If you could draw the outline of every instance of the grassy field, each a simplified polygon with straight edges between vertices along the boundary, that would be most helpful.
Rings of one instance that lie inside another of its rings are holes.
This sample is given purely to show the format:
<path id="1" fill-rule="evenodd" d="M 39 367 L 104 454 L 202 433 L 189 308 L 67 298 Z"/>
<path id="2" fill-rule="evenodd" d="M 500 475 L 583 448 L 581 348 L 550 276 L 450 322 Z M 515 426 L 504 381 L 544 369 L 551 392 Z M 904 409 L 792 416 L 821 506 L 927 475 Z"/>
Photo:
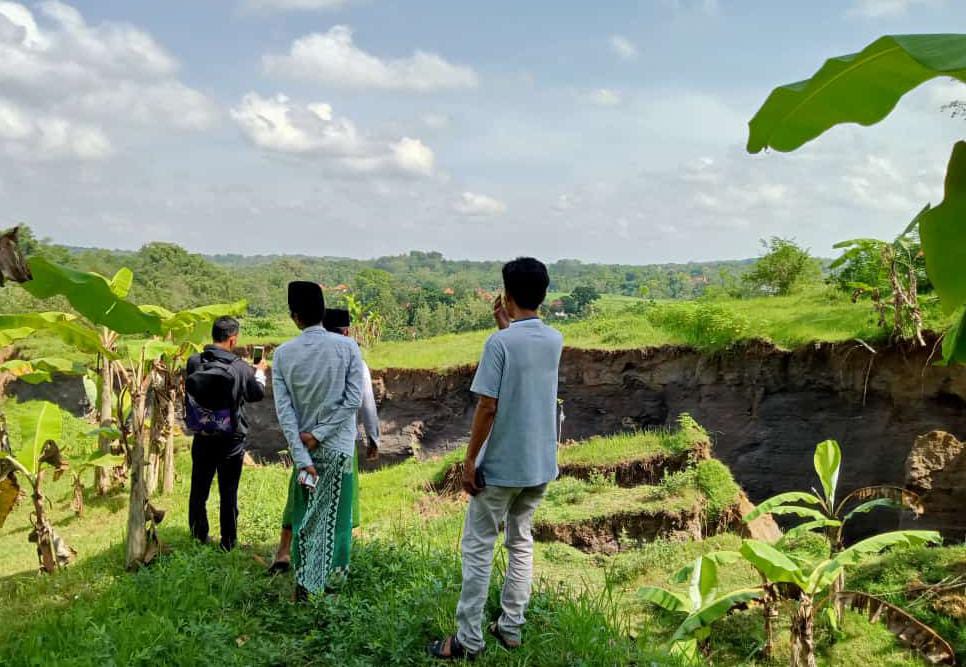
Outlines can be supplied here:
<path id="1" fill-rule="evenodd" d="M 157 503 L 168 511 L 160 536 L 173 550 L 151 566 L 131 575 L 122 571 L 122 543 L 127 501 L 122 491 L 104 499 L 89 498 L 84 518 L 76 518 L 68 508 L 70 489 L 67 475 L 48 487 L 55 529 L 80 552 L 76 564 L 51 576 L 37 576 L 34 547 L 27 543 L 27 506 L 18 508 L 0 532 L 0 604 L 5 612 L 0 627 L 0 665 L 282 665 L 429 665 L 423 653 L 427 640 L 451 631 L 460 578 L 458 547 L 464 498 L 432 492 L 428 484 L 446 461 L 412 462 L 361 475 L 363 523 L 354 545 L 351 586 L 340 595 L 297 607 L 289 602 L 291 578 L 267 578 L 263 569 L 273 550 L 289 472 L 277 466 L 246 468 L 241 481 L 240 548 L 229 554 L 191 542 L 186 527 L 189 457 L 183 449 L 178 456 L 179 479 L 175 492 Z M 659 539 L 611 555 L 584 552 L 560 542 L 537 543 L 535 556 L 537 583 L 521 651 L 509 653 L 491 644 L 482 665 L 561 665 L 676 664 L 663 648 L 676 621 L 636 600 L 635 591 L 643 584 L 668 585 L 669 575 L 701 553 L 738 547 L 741 539 L 726 533 L 701 542 L 671 542 Z M 837 643 L 821 631 L 818 636 L 821 665 L 919 665 L 925 663 L 897 646 L 887 630 L 850 613 Z M 913 573 L 923 581 L 940 581 L 966 560 L 966 547 L 893 554 L 862 567 L 853 584 L 893 593 Z M 736 613 L 713 630 L 714 664 L 759 664 L 754 657 L 762 636 L 760 612 Z M 723 572 L 723 587 L 754 584 L 756 574 L 739 563 Z M 567 494 L 568 479 L 553 486 L 547 510 L 560 501 L 575 509 L 590 502 Z M 496 611 L 506 554 L 498 550 L 488 613 Z M 583 459 L 602 466 L 613 461 L 602 438 L 594 440 Z M 946 621 L 943 627 L 962 652 L 966 647 L 961 621 Z M 677 485 L 693 495 L 695 480 L 666 479 L 670 496 Z M 87 425 L 67 417 L 68 433 L 83 441 Z M 783 634 L 774 664 L 787 664 L 787 634 Z M 641 456 L 627 440 L 613 443 L 630 458 Z M 217 531 L 217 494 L 213 492 L 208 510 Z M 934 619 L 938 614 L 922 603 L 918 613 Z M 15 417 L 18 407 L 8 402 L 5 409 Z M 622 497 L 622 507 L 639 499 Z M 636 439 L 646 449 L 651 438 Z M 803 556 L 811 546 L 795 547 Z"/>
<path id="2" fill-rule="evenodd" d="M 816 341 L 836 342 L 857 339 L 872 343 L 882 340 L 885 333 L 877 327 L 869 302 L 852 303 L 846 295 L 830 290 L 820 290 L 784 297 L 764 297 L 749 299 L 725 299 L 713 301 L 648 303 L 628 297 L 606 298 L 595 316 L 581 320 L 553 324 L 563 333 L 566 345 L 573 348 L 613 350 L 670 345 L 688 345 L 707 350 L 719 349 L 737 341 L 754 338 L 767 340 L 788 349 Z M 372 368 L 445 368 L 476 363 L 484 341 L 490 332 L 470 332 L 417 341 L 379 343 L 365 354 Z M 940 330 L 948 322 L 937 310 L 926 308 L 926 325 Z"/>
<path id="3" fill-rule="evenodd" d="M 788 349 L 816 341 L 836 342 L 857 339 L 872 343 L 883 340 L 885 333 L 875 323 L 869 302 L 853 303 L 841 292 L 820 288 L 809 292 L 783 297 L 654 302 L 618 295 L 605 295 L 595 304 L 597 313 L 585 319 L 553 322 L 564 335 L 566 345 L 573 348 L 615 350 L 670 345 L 688 345 L 711 352 L 741 340 L 764 339 Z M 368 364 L 375 369 L 392 368 L 444 369 L 477 363 L 484 341 L 493 331 L 484 330 L 409 341 L 383 341 L 364 351 Z M 39 333 L 17 343 L 24 358 L 52 356 L 85 362 L 91 361 L 54 337 Z M 277 323 L 279 333 L 264 335 L 242 331 L 242 344 L 276 345 L 298 334 L 294 325 L 288 320 Z M 939 331 L 951 321 L 930 305 L 925 310 L 926 326 Z"/>

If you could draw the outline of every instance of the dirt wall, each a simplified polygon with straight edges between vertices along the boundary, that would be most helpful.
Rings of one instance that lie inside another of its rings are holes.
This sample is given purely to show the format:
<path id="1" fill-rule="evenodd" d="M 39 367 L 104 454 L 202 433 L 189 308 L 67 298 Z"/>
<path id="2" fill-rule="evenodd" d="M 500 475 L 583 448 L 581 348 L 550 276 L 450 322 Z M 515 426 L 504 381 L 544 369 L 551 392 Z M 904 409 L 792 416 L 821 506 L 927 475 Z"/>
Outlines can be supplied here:
<path id="1" fill-rule="evenodd" d="M 816 485 L 811 463 L 814 444 L 829 437 L 840 441 L 844 452 L 843 491 L 869 483 L 904 483 L 904 463 L 917 436 L 938 429 L 966 439 L 966 368 L 941 368 L 930 364 L 930 348 L 889 347 L 873 352 L 862 343 L 816 344 L 786 352 L 766 343 L 752 342 L 709 356 L 681 346 L 613 352 L 565 349 L 561 368 L 560 393 L 565 409 L 564 438 L 578 438 L 670 423 L 682 412 L 689 412 L 709 430 L 715 443 L 715 455 L 726 463 L 754 502 L 789 489 L 807 489 Z M 469 433 L 474 401 L 469 389 L 474 369 L 465 367 L 443 373 L 419 370 L 386 370 L 373 373 L 383 430 L 384 464 L 410 457 L 417 448 L 430 455 L 456 447 Z M 256 457 L 270 459 L 284 446 L 270 395 L 264 403 L 248 406 L 252 424 L 250 443 Z M 68 403 L 76 404 L 75 392 L 61 392 Z M 881 514 L 873 518 L 880 527 L 884 520 Z"/>

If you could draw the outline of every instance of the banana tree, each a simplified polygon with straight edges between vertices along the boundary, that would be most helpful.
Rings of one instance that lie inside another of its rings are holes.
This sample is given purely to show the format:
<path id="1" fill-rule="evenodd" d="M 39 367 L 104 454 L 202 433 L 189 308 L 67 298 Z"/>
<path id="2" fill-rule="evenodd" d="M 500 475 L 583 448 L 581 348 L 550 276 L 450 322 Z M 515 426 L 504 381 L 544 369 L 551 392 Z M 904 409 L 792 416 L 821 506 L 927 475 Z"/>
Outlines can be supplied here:
<path id="1" fill-rule="evenodd" d="M 816 615 L 821 609 L 826 612 L 830 621 L 837 623 L 834 618 L 834 604 L 841 596 L 835 585 L 847 567 L 858 564 L 868 557 L 895 546 L 918 546 L 941 543 L 940 533 L 933 531 L 896 531 L 875 536 L 859 542 L 830 558 L 813 565 L 799 563 L 769 544 L 755 540 L 745 540 L 740 550 L 742 556 L 770 583 L 791 585 L 797 592 L 797 605 L 791 626 L 792 651 L 790 664 L 794 667 L 815 667 L 816 663 L 814 639 L 814 626 Z"/>
<path id="2" fill-rule="evenodd" d="M 905 94 L 927 81 L 942 76 L 966 83 L 966 34 L 925 34 L 881 37 L 858 53 L 829 59 L 810 79 L 778 87 L 770 95 L 749 123 L 748 152 L 757 153 L 768 147 L 781 151 L 791 151 L 816 138 L 834 126 L 844 123 L 874 124 L 885 118 Z M 938 206 L 926 208 L 919 217 L 922 246 L 928 275 L 947 315 L 959 312 L 953 326 L 946 332 L 943 347 L 943 363 L 966 363 L 966 243 L 966 142 L 960 141 L 954 145 L 946 172 L 944 200 Z"/>
<path id="3" fill-rule="evenodd" d="M 34 510 L 31 515 L 32 529 L 28 539 L 36 543 L 39 564 L 42 572 L 54 572 L 58 566 L 65 566 L 72 560 L 74 553 L 54 531 L 46 514 L 46 500 L 43 493 L 43 485 L 47 468 L 53 469 L 53 480 L 58 479 L 67 468 L 57 443 L 62 436 L 62 416 L 59 408 L 50 402 L 30 402 L 22 406 L 23 413 L 20 422 L 20 437 L 17 446 L 11 446 L 4 424 L 0 424 L 0 525 L 4 523 L 20 494 L 20 482 L 26 482 L 30 489 Z"/>
<path id="4" fill-rule="evenodd" d="M 888 315 L 892 315 L 891 340 L 895 343 L 910 334 L 919 346 L 925 346 L 923 335 L 923 318 L 918 291 L 923 267 L 920 261 L 921 246 L 916 235 L 919 219 L 918 214 L 904 232 L 891 242 L 874 239 L 854 239 L 837 243 L 834 248 L 844 250 L 843 254 L 829 265 L 834 270 L 870 260 L 875 263 L 873 280 L 869 283 L 860 281 L 850 281 L 846 284 L 853 292 L 853 302 L 863 295 L 869 296 L 878 315 L 878 325 L 884 329 L 889 328 Z"/>
<path id="5" fill-rule="evenodd" d="M 66 313 L 48 313 L 7 316 L 7 322 L 0 315 L 0 329 L 10 329 L 21 337 L 33 331 L 43 330 L 57 336 L 80 351 L 97 355 L 98 387 L 95 404 L 102 433 L 109 434 L 114 425 L 112 414 L 117 339 L 121 334 L 142 335 L 160 334 L 161 328 L 160 317 L 142 310 L 125 299 L 134 280 L 130 269 L 122 268 L 110 279 L 93 272 L 83 272 L 60 266 L 40 257 L 33 257 L 26 262 L 33 278 L 22 286 L 36 298 L 65 297 L 80 317 Z M 113 483 L 109 469 L 99 466 L 95 469 L 95 486 L 99 494 L 106 494 Z M 102 455 L 116 454 L 116 443 L 103 435 L 98 442 Z"/>
<path id="6" fill-rule="evenodd" d="M 837 501 L 838 482 L 842 461 L 841 447 L 835 440 L 827 440 L 817 444 L 812 463 L 821 484 L 821 492 L 814 489 L 810 492 L 786 492 L 765 500 L 743 518 L 744 523 L 748 523 L 766 514 L 779 515 L 794 515 L 808 520 L 788 530 L 785 536 L 794 536 L 808 531 L 821 530 L 828 536 L 834 554 L 842 550 L 844 546 L 844 528 L 853 517 L 870 512 L 878 508 L 906 508 L 918 516 L 923 512 L 919 495 L 905 489 L 889 485 L 877 485 L 858 488 Z M 844 571 L 835 584 L 835 590 L 844 589 Z M 836 604 L 836 617 L 841 618 L 841 607 Z"/>
<path id="7" fill-rule="evenodd" d="M 122 438 L 127 444 L 129 468 L 130 493 L 125 562 L 127 569 L 133 569 L 149 562 L 159 548 L 155 525 L 163 514 L 150 506 L 148 499 L 146 455 L 149 447 L 150 431 L 148 420 L 148 398 L 154 375 L 164 356 L 173 353 L 177 347 L 173 343 L 156 340 L 149 340 L 137 343 L 128 343 L 122 347 L 118 366 L 121 377 L 120 400 L 126 395 L 130 397 L 131 413 L 130 437 L 125 434 Z M 127 426 L 123 425 L 122 432 L 126 432 Z"/>
<path id="8" fill-rule="evenodd" d="M 708 651 L 708 642 L 713 624 L 725 617 L 734 609 L 762 597 L 765 593 L 764 588 L 752 588 L 742 589 L 719 595 L 719 566 L 731 564 L 741 559 L 741 553 L 730 551 L 721 551 L 697 557 L 692 563 L 676 573 L 672 578 L 673 583 L 689 583 L 687 596 L 668 589 L 650 586 L 642 587 L 639 591 L 640 598 L 644 601 L 659 607 L 670 613 L 685 616 L 670 640 L 670 652 L 689 663 L 700 664 Z"/>
<path id="9" fill-rule="evenodd" d="M 920 516 L 923 510 L 919 496 L 910 490 L 890 485 L 872 485 L 859 488 L 837 500 L 838 484 L 842 461 L 841 446 L 834 440 L 827 440 L 817 444 L 813 458 L 813 465 L 821 486 L 822 491 L 800 492 L 796 491 L 778 494 L 758 504 L 756 508 L 743 517 L 745 524 L 766 514 L 779 515 L 795 515 L 809 520 L 787 531 L 785 535 L 793 535 L 815 530 L 827 531 L 834 552 L 840 551 L 844 544 L 844 529 L 848 521 L 858 515 L 867 513 L 879 508 L 905 508 Z"/>

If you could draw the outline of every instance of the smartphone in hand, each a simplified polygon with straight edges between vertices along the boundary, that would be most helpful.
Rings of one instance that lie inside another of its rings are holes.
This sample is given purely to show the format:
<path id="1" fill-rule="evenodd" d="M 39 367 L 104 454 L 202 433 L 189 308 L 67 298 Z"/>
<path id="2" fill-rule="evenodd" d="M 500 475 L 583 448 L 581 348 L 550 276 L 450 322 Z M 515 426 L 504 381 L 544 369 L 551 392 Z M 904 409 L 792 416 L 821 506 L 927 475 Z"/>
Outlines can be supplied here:
<path id="1" fill-rule="evenodd" d="M 306 470 L 301 470 L 299 474 L 297 480 L 299 484 L 311 490 L 315 489 L 317 485 L 317 477 L 308 473 Z"/>
<path id="2" fill-rule="evenodd" d="M 264 357 L 264 352 L 265 350 L 264 346 L 254 346 L 253 351 L 253 365 L 258 366 L 262 361 Z"/>

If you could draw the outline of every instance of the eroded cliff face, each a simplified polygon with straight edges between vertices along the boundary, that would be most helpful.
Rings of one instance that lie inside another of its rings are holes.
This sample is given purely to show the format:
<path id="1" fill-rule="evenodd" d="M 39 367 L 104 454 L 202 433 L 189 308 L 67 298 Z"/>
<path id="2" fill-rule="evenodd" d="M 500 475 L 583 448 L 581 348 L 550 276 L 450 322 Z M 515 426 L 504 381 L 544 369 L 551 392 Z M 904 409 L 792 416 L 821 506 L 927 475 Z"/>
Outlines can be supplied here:
<path id="1" fill-rule="evenodd" d="M 905 462 L 906 487 L 920 494 L 924 511 L 921 517 L 911 522 L 904 516 L 903 528 L 942 529 L 947 539 L 962 541 L 966 536 L 966 443 L 943 431 L 933 431 L 918 437 Z"/>
<path id="2" fill-rule="evenodd" d="M 713 435 L 715 456 L 725 462 L 755 503 L 778 492 L 816 486 L 811 460 L 815 444 L 826 438 L 838 439 L 843 449 L 842 494 L 861 485 L 880 483 L 904 484 L 905 462 L 918 436 L 939 429 L 966 439 L 966 368 L 931 366 L 930 357 L 933 341 L 928 348 L 892 347 L 872 351 L 862 343 L 813 344 L 789 352 L 755 341 L 712 355 L 677 346 L 618 352 L 565 349 L 561 367 L 560 392 L 566 415 L 564 438 L 573 439 L 672 422 L 681 412 L 689 412 Z M 474 369 L 466 367 L 444 372 L 390 369 L 373 373 L 383 430 L 383 464 L 399 461 L 419 451 L 432 455 L 455 447 L 468 436 L 474 401 L 469 389 Z M 255 458 L 272 459 L 285 447 L 270 395 L 263 403 L 248 406 L 252 424 L 250 442 Z M 882 512 L 868 518 L 878 529 L 894 527 L 899 518 Z M 14 382 L 13 393 L 43 392 L 56 400 L 57 392 L 48 387 L 28 388 Z M 62 392 L 67 401 L 75 404 L 80 382 L 76 392 Z"/>

